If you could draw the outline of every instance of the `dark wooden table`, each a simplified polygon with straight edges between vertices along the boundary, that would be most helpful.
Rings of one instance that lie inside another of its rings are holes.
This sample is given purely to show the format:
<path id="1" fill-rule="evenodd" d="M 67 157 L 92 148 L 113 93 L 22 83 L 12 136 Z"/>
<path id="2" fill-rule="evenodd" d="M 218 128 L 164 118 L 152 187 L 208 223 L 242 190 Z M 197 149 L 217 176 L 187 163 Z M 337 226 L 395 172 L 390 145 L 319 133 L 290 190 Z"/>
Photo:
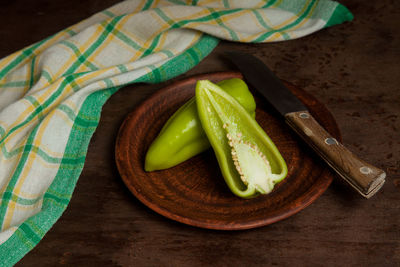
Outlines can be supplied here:
<path id="1" fill-rule="evenodd" d="M 173 80 L 201 73 L 231 69 L 219 56 L 226 49 L 235 49 L 251 53 L 263 58 L 279 77 L 291 82 L 317 97 L 333 114 L 340 128 L 345 145 L 364 159 L 387 171 L 387 180 L 381 191 L 369 201 L 335 181 L 320 198 L 301 212 L 283 221 L 257 229 L 229 232 L 200 229 L 175 222 L 156 214 L 131 195 L 121 180 L 114 161 L 114 145 L 118 129 L 125 116 L 152 93 L 171 82 L 152 85 L 131 85 L 120 90 L 105 104 L 100 124 L 91 141 L 85 165 L 69 206 L 61 218 L 36 247 L 19 262 L 17 266 L 53 266 L 57 265 L 82 266 L 178 266 L 256 266 L 400 266 L 400 64 L 400 2 L 388 0 L 376 1 L 348 0 L 342 2 L 356 15 L 353 22 L 329 28 L 302 39 L 270 44 L 243 44 L 223 42 L 195 68 Z M 40 40 L 119 1 L 116 0 L 75 0 L 63 1 L 35 0 L 2 1 L 0 12 L 0 58 L 28 45 Z"/>

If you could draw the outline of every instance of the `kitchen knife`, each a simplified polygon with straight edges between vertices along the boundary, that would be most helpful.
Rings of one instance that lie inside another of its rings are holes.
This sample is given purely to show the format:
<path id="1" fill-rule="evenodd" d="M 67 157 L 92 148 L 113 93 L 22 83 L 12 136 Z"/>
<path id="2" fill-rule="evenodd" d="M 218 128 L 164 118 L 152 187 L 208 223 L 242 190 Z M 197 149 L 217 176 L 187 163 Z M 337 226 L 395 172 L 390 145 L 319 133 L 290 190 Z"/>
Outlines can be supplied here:
<path id="1" fill-rule="evenodd" d="M 291 92 L 260 59 L 252 55 L 237 51 L 225 52 L 229 60 L 233 62 L 244 76 L 246 82 L 260 92 L 265 99 L 284 117 L 287 123 L 298 135 L 350 185 L 364 197 L 369 198 L 375 194 L 383 185 L 385 181 L 386 173 L 382 170 L 371 165 L 360 159 L 329 134 L 313 117 L 301 101 L 295 96 Z"/>

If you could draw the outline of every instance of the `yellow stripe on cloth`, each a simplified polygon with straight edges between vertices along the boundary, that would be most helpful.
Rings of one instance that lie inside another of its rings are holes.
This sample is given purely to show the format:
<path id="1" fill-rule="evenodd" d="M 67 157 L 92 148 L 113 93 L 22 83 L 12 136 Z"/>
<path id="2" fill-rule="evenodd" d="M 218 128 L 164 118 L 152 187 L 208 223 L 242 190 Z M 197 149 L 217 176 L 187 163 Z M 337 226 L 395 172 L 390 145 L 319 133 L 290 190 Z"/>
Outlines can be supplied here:
<path id="1" fill-rule="evenodd" d="M 300 14 L 295 14 L 295 15 L 279 24 L 275 25 L 274 25 L 271 27 L 275 30 L 278 30 L 284 27 L 293 22 L 302 14 L 306 11 L 312 0 L 307 0 L 307 1 L 299 13 Z"/>
<path id="2" fill-rule="evenodd" d="M 10 130 L 27 120 L 28 116 L 32 114 L 36 109 L 34 105 L 27 100 L 25 100 L 25 103 L 28 103 L 28 107 L 23 111 L 21 113 L 15 120 L 15 122 L 8 127 Z M 38 96 L 36 99 L 37 102 L 41 104 L 53 93 L 57 90 L 62 83 L 61 78 L 55 83 L 50 85 L 47 90 L 45 90 L 43 94 Z M 7 136 L 0 144 L 0 148 L 5 145 L 9 139 L 17 135 L 28 127 L 32 127 L 38 120 L 38 116 L 35 116 L 32 120 L 19 128 Z M 71 86 L 67 85 L 65 90 L 62 95 L 58 97 L 59 101 L 56 101 L 52 106 L 58 105 L 61 97 L 62 97 L 70 92 Z M 50 110 L 51 106 L 46 109 L 42 111 L 42 114 L 46 114 L 46 110 Z"/>
<path id="3" fill-rule="evenodd" d="M 14 190 L 13 191 L 14 196 L 18 196 L 24 183 L 32 168 L 34 162 L 37 156 L 37 153 L 29 153 L 28 159 L 24 167 L 24 169 L 19 178 Z M 37 137 L 35 139 L 33 143 L 34 146 L 39 147 L 40 147 L 42 143 L 42 139 L 44 132 L 52 118 L 53 117 L 49 116 L 44 119 L 40 125 L 37 133 Z M 3 229 L 7 229 L 11 224 L 16 203 L 15 201 L 11 200 L 8 207 L 3 225 Z"/>
<path id="4" fill-rule="evenodd" d="M 0 226 L 0 265 L 13 265 L 39 242 L 44 235 L 63 213 L 71 198 L 75 186 L 83 167 L 90 140 L 99 122 L 102 106 L 110 96 L 123 86 L 133 83 L 157 83 L 171 79 L 194 67 L 215 48 L 219 39 L 242 42 L 269 42 L 301 37 L 328 26 L 351 20 L 352 16 L 345 7 L 329 0 L 276 0 L 267 1 L 207 0 L 201 1 L 157 0 L 139 1 L 121 2 L 78 23 L 46 39 L 10 55 L 0 61 Z"/>
<path id="5" fill-rule="evenodd" d="M 79 51 L 83 52 L 82 55 L 90 45 L 94 43 L 101 34 L 103 32 L 103 28 L 99 25 L 98 25 L 95 30 L 92 34 L 90 38 L 80 46 L 78 46 Z M 72 66 L 75 61 L 76 63 L 77 58 L 75 53 L 71 50 L 70 52 L 71 56 L 69 57 L 68 61 L 63 64 L 54 75 L 53 79 L 56 78 L 60 77 L 68 68 Z M 80 44 L 75 44 L 78 45 Z"/>

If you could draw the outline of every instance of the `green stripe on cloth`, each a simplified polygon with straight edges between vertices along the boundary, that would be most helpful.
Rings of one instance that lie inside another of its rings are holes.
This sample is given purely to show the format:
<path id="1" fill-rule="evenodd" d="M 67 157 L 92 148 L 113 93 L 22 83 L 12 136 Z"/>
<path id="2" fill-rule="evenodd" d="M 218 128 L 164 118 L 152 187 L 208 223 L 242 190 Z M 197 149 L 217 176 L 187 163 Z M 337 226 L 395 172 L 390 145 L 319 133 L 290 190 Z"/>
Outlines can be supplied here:
<path id="1" fill-rule="evenodd" d="M 274 5 L 278 0 L 271 0 L 267 1 L 267 2 L 263 7 L 263 8 L 267 8 Z"/>
<path id="2" fill-rule="evenodd" d="M 317 0 L 313 0 L 310 2 L 306 3 L 306 7 L 304 12 L 299 14 L 299 13 L 295 13 L 299 15 L 297 19 L 294 22 L 287 25 L 278 29 L 269 31 L 269 32 L 263 34 L 253 41 L 256 42 L 262 42 L 272 35 L 273 34 L 288 30 L 289 29 L 297 25 L 304 19 L 308 16 L 311 11 L 313 6 L 318 2 Z"/>
<path id="3" fill-rule="evenodd" d="M 213 2 L 211 7 L 207 1 L 150 0 L 142 2 L 124 1 L 83 21 L 0 60 L 0 184 L 2 188 L 0 194 L 0 266 L 12 266 L 38 243 L 60 217 L 68 206 L 78 179 L 83 169 L 90 140 L 98 125 L 103 104 L 124 85 L 135 83 L 160 83 L 184 73 L 195 66 L 216 47 L 220 39 L 242 42 L 266 42 L 287 40 L 301 37 L 332 25 L 351 20 L 353 15 L 343 6 L 330 0 L 276 0 L 252 2 L 253 6 L 246 2 L 239 3 L 228 0 Z"/>
<path id="4" fill-rule="evenodd" d="M 214 19 L 221 27 L 229 32 L 230 36 L 232 41 L 238 41 L 239 39 L 236 33 L 224 24 L 223 20 L 220 18 L 221 14 L 222 13 L 224 13 L 228 14 L 232 12 L 233 13 L 240 10 L 240 9 L 229 11 L 231 12 L 217 12 L 212 8 L 209 8 L 211 15 Z M 223 17 L 224 14 L 222 14 Z"/>
<path id="5" fill-rule="evenodd" d="M 86 62 L 88 57 L 105 41 L 107 37 L 113 30 L 117 22 L 123 18 L 120 16 L 113 19 L 108 23 L 104 25 L 103 25 L 105 30 L 100 35 L 98 39 L 85 51 L 81 54 L 79 54 L 78 59 L 64 74 L 65 75 L 71 74 L 72 73 L 82 64 Z M 73 76 L 68 76 L 71 77 Z"/>
<path id="6" fill-rule="evenodd" d="M 0 78 L 3 77 L 9 72 L 16 67 L 22 63 L 27 59 L 25 58 L 34 57 L 35 55 L 34 51 L 46 42 L 46 41 L 50 39 L 50 37 L 31 45 L 33 46 L 28 47 L 21 51 L 21 52 L 18 57 L 1 70 L 0 71 Z"/>
<path id="7" fill-rule="evenodd" d="M 160 40 L 161 36 L 162 35 L 157 35 L 152 42 L 148 48 L 143 52 L 142 57 L 144 57 L 152 53 L 157 46 Z"/>
<path id="8" fill-rule="evenodd" d="M 81 53 L 78 47 L 77 47 L 72 43 L 66 40 L 62 41 L 61 40 L 60 44 L 63 44 L 72 50 L 80 62 L 92 70 L 97 70 L 98 68 L 92 62 L 88 61 L 86 56 L 81 54 Z"/>
<path id="9" fill-rule="evenodd" d="M 35 102 L 35 104 L 34 104 L 36 108 L 24 121 L 11 129 L 2 139 L 4 139 L 22 127 L 29 123 L 33 120 L 37 118 L 35 117 L 42 118 L 43 116 L 43 112 L 52 105 L 57 98 L 58 98 L 65 88 L 66 86 L 75 84 L 76 85 L 74 82 L 76 76 L 80 76 L 82 74 L 72 74 L 70 75 L 65 77 L 62 81 L 60 85 L 54 93 L 42 104 L 36 104 L 38 103 L 35 99 L 34 101 L 32 96 L 28 96 L 27 99 L 31 102 Z M 3 141 L 4 140 L 1 140 L 0 145 L 1 147 Z"/>
<path id="10" fill-rule="evenodd" d="M 12 195 L 11 199 L 15 202 L 21 205 L 27 205 L 27 206 L 36 204 L 36 203 L 42 199 L 42 196 L 38 197 L 39 198 L 31 199 L 23 198 L 16 195 Z"/>
<path id="11" fill-rule="evenodd" d="M 352 21 L 354 17 L 352 13 L 344 6 L 339 4 L 340 5 L 337 5 L 334 11 L 331 16 L 328 20 L 325 27 L 329 27 L 335 25 L 340 24 L 344 21 Z"/>
<path id="12" fill-rule="evenodd" d="M 12 87 L 10 88 L 21 87 L 25 87 L 29 85 L 30 83 L 30 81 L 29 81 L 23 80 L 25 81 L 15 81 L 7 83 L 1 84 L 0 86 L 3 88 Z"/>
<path id="13" fill-rule="evenodd" d="M 0 127 L 0 138 L 2 138 L 5 133 L 5 129 L 1 126 Z"/>
<path id="14" fill-rule="evenodd" d="M 256 10 L 252 10 L 252 11 L 260 24 L 267 30 L 269 31 L 273 31 L 275 29 L 273 29 L 269 26 L 267 24 L 264 20 L 260 13 Z M 282 34 L 285 39 L 286 40 L 287 40 L 291 37 L 285 32 L 282 32 Z"/>
<path id="15" fill-rule="evenodd" d="M 73 166 L 78 163 L 80 163 L 84 162 L 86 153 L 82 152 L 79 155 L 76 153 L 68 155 L 66 152 L 63 156 L 64 157 L 55 157 L 51 156 L 44 151 L 39 147 L 33 145 L 29 145 L 28 147 L 45 161 L 49 163 L 61 163 L 63 160 L 65 164 L 69 164 Z M 1 150 L 5 158 L 11 158 L 17 155 L 25 150 L 25 146 L 21 146 L 9 152 L 8 152 L 4 146 L 3 147 L 2 145 Z M 75 128 L 80 129 L 79 126 L 75 126 Z M 86 127 L 81 126 L 82 129 Z M 77 124 L 79 124 L 79 121 L 77 121 Z"/>
<path id="16" fill-rule="evenodd" d="M 28 155 L 32 152 L 28 149 L 25 149 L 27 145 L 31 145 L 37 132 L 38 128 L 39 127 L 35 127 L 33 131 L 30 133 L 21 155 L 21 157 L 17 166 L 4 192 L 2 192 L 2 201 L 0 205 L 0 225 L 2 225 L 3 224 L 8 207 L 8 204 L 11 199 L 12 193 L 21 173 L 28 158 Z"/>
<path id="17" fill-rule="evenodd" d="M 115 13 L 114 15 L 110 10 L 105 10 L 103 11 L 102 12 L 102 13 L 110 17 L 111 18 L 115 17 Z"/>
<path id="18" fill-rule="evenodd" d="M 27 224 L 33 224 L 41 226 L 41 230 L 46 233 L 62 214 L 66 208 L 80 174 L 83 168 L 84 160 L 73 168 L 69 168 L 70 162 L 63 159 L 59 168 L 59 171 L 44 197 L 42 211 L 34 216 L 26 220 L 19 228 L 25 228 Z M 185 72 L 195 66 L 188 63 L 187 59 L 192 51 L 198 51 L 197 58 L 203 58 L 211 52 L 218 43 L 218 39 L 209 36 L 205 36 L 183 54 L 169 61 L 161 67 L 165 75 L 160 77 L 160 82 L 174 77 Z M 26 238 L 18 229 L 16 236 L 15 234 L 0 246 L 0 258 L 4 260 L 7 264 L 13 265 L 36 245 L 32 240 L 26 243 Z M 95 127 L 83 128 L 87 130 L 82 132 L 82 128 L 73 127 L 73 131 L 70 135 L 70 139 L 66 148 L 66 154 L 73 154 L 77 151 L 83 152 L 82 149 L 86 153 L 91 137 L 95 131 Z M 101 92 L 95 92 L 87 98 L 80 112 L 79 117 L 94 118 L 90 123 L 96 122 L 98 123 L 102 106 L 111 95 L 106 96 Z M 131 82 L 152 82 L 152 75 L 148 74 Z M 68 202 L 64 199 L 53 197 L 56 195 L 47 192 L 60 192 L 69 195 Z M 107 89 L 112 93 L 117 92 L 116 88 Z M 52 204 L 54 201 L 59 204 L 55 208 Z M 45 235 L 36 234 L 41 238 Z M 65 184 L 72 185 L 66 188 Z M 52 208 L 52 213 L 47 211 Z M 178 68 L 177 66 L 183 66 Z"/>
<path id="19" fill-rule="evenodd" d="M 154 0 L 148 0 L 145 5 L 142 9 L 142 11 L 145 10 L 149 9 L 153 3 Z"/>
<path id="20" fill-rule="evenodd" d="M 36 79 L 35 78 L 35 70 L 36 56 L 34 57 L 33 58 L 31 62 L 30 75 L 29 84 L 29 88 L 31 88 L 33 84 L 34 84 Z"/>
<path id="21" fill-rule="evenodd" d="M 128 45 L 139 51 L 144 51 L 144 48 L 139 45 L 133 40 L 123 33 L 117 30 L 118 29 L 113 29 L 112 33 L 122 41 Z"/>

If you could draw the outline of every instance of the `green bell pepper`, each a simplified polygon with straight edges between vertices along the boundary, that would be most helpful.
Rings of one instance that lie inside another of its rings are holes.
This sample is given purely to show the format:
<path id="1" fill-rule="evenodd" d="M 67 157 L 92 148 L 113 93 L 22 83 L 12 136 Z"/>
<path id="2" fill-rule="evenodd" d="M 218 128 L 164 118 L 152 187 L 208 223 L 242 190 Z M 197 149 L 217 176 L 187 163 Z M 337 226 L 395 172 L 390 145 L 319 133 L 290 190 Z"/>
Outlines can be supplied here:
<path id="1" fill-rule="evenodd" d="M 202 126 L 215 153 L 223 176 L 230 190 L 236 195 L 243 198 L 248 198 L 253 197 L 259 194 L 267 194 L 271 192 L 275 185 L 286 177 L 288 171 L 285 161 L 272 141 L 259 125 L 234 98 L 209 81 L 198 81 L 196 87 L 196 100 L 198 113 Z"/>
<path id="2" fill-rule="evenodd" d="M 175 112 L 164 125 L 159 134 L 150 146 L 146 154 L 145 161 L 145 170 L 150 171 L 166 169 L 175 166 L 184 161 L 208 149 L 210 144 L 203 130 L 197 113 L 197 109 L 194 96 Z M 218 83 L 219 86 L 238 101 L 251 115 L 254 119 L 256 105 L 253 97 L 247 86 L 243 80 L 236 78 L 232 78 Z"/>

